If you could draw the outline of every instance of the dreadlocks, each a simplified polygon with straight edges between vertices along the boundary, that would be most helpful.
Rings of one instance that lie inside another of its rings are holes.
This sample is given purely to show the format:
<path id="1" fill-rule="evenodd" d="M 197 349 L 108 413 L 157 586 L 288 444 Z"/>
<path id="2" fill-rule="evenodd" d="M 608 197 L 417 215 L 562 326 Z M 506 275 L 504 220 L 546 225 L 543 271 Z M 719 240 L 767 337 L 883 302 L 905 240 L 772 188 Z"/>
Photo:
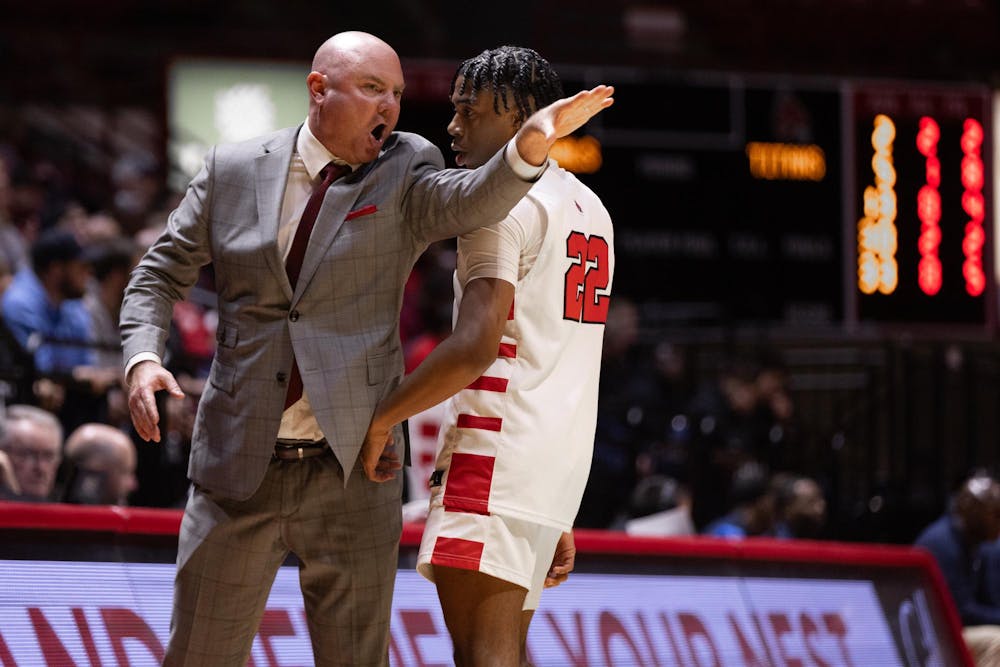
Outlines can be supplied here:
<path id="1" fill-rule="evenodd" d="M 563 97 L 562 85 L 558 76 L 550 64 L 535 51 L 526 47 L 503 46 L 498 48 L 487 50 L 475 57 L 467 60 L 459 66 L 452 81 L 450 94 L 454 93 L 458 77 L 464 78 L 457 93 L 461 95 L 469 91 L 473 101 L 480 90 L 491 88 L 493 92 L 494 109 L 497 114 L 501 113 L 501 102 L 505 111 L 509 110 L 508 92 L 516 105 L 516 119 L 519 124 L 537 110 Z"/>

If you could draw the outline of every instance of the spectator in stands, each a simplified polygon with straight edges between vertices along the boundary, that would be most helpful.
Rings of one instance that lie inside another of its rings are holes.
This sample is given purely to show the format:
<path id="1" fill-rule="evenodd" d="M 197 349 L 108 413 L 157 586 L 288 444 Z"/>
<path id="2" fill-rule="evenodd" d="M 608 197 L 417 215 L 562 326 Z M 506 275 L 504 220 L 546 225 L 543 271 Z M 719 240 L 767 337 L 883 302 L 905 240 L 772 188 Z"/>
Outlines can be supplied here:
<path id="1" fill-rule="evenodd" d="M 667 536 L 692 535 L 695 531 L 691 516 L 691 499 L 689 491 L 676 479 L 663 475 L 655 474 L 641 479 L 632 494 L 628 515 L 620 522 L 622 530 L 631 535 Z"/>
<path id="2" fill-rule="evenodd" d="M 121 431 L 106 424 L 88 423 L 76 428 L 66 440 L 65 455 L 72 467 L 64 498 L 67 503 L 89 504 L 126 505 L 129 495 L 137 489 L 135 447 L 131 439 Z"/>
<path id="3" fill-rule="evenodd" d="M 133 149 L 120 155 L 113 165 L 111 176 L 114 187 L 113 204 L 116 214 L 122 221 L 127 229 L 134 231 L 140 227 L 146 214 L 153 208 L 162 192 L 164 180 L 159 161 L 152 152 L 141 149 Z"/>
<path id="4" fill-rule="evenodd" d="M 101 368 L 95 365 L 91 318 L 82 301 L 90 275 L 90 268 L 84 260 L 84 250 L 72 234 L 63 230 L 53 229 L 42 233 L 32 247 L 32 267 L 19 271 L 2 298 L 3 320 L 21 348 L 32 356 L 36 372 L 43 378 L 35 386 L 36 402 L 57 413 L 67 432 L 84 421 L 106 418 L 105 393 L 120 380 L 120 368 Z"/>
<path id="5" fill-rule="evenodd" d="M 597 418 L 592 469 L 576 520 L 576 528 L 609 528 L 617 517 L 627 510 L 636 481 L 636 455 L 642 440 L 640 431 L 648 406 L 649 397 L 654 395 L 656 381 L 650 360 L 639 345 L 640 321 L 638 307 L 624 296 L 612 300 L 608 312 L 603 344 Z"/>
<path id="6" fill-rule="evenodd" d="M 0 440 L 0 449 L 9 457 L 20 493 L 17 500 L 34 501 L 52 500 L 57 473 L 62 457 L 63 431 L 61 425 L 54 415 L 40 408 L 33 406 L 19 404 L 8 406 L 4 433 Z"/>
<path id="7" fill-rule="evenodd" d="M 136 259 L 137 251 L 136 244 L 123 236 L 95 242 L 87 247 L 83 256 L 90 266 L 93 274 L 93 280 L 89 282 L 83 301 L 91 322 L 91 336 L 95 346 L 95 362 L 97 366 L 119 369 L 123 366 L 121 351 L 121 340 L 118 323 L 123 294 Z"/>
<path id="8" fill-rule="evenodd" d="M 776 518 L 775 535 L 780 538 L 814 539 L 820 537 L 826 523 L 826 500 L 818 482 L 811 477 L 794 474 L 777 474 L 772 480 L 772 490 L 775 501 L 775 514 Z"/>
<path id="9" fill-rule="evenodd" d="M 7 164 L 5 160 L 0 157 L 0 261 L 7 266 L 12 273 L 28 266 L 28 250 L 22 234 L 12 222 L 10 212 L 12 195 L 11 181 Z"/>
<path id="10" fill-rule="evenodd" d="M 0 449 L 0 500 L 7 500 L 16 499 L 20 494 L 20 488 L 14 470 L 13 464 L 8 454 L 4 451 Z"/>
<path id="11" fill-rule="evenodd" d="M 104 211 L 99 211 L 95 213 L 88 214 L 81 228 L 75 235 L 85 247 L 95 243 L 99 243 L 111 240 L 124 238 L 122 226 L 115 217 Z"/>
<path id="12" fill-rule="evenodd" d="M 729 494 L 731 509 L 727 514 L 710 523 L 703 532 L 710 536 L 739 539 L 754 536 L 774 535 L 774 498 L 771 492 L 769 474 L 766 467 L 757 462 L 750 461 L 743 464 L 734 472 Z"/>
<path id="13" fill-rule="evenodd" d="M 75 367 L 91 365 L 92 357 L 87 346 L 90 334 L 90 321 L 81 300 L 85 292 L 89 271 L 81 257 L 83 250 L 71 233 L 58 230 L 51 230 L 43 233 L 31 248 L 32 266 L 18 271 L 11 285 L 3 294 L 2 303 L 3 318 L 22 347 L 33 354 L 37 370 L 42 373 L 70 373 Z"/>
<path id="14" fill-rule="evenodd" d="M 988 472 L 978 471 L 970 475 L 953 495 L 946 512 L 923 531 L 914 543 L 926 549 L 934 556 L 945 579 L 964 627 L 963 636 L 978 665 L 1000 665 L 1000 601 L 990 599 L 990 592 L 987 583 L 987 573 L 982 566 L 982 549 L 984 545 L 995 542 L 1000 536 L 1000 483 Z"/>
<path id="15" fill-rule="evenodd" d="M 70 233 L 87 251 L 91 245 L 125 237 L 122 227 L 115 217 L 106 211 L 102 210 L 90 212 L 78 201 L 72 200 L 66 203 L 55 223 L 54 227 Z"/>
<path id="16" fill-rule="evenodd" d="M 10 499 L 14 498 L 20 494 L 20 487 L 15 476 L 13 464 L 8 454 L 4 450 L 0 449 L 0 500 Z M 0 441 L 3 440 L 6 429 L 5 407 L 0 402 Z"/>
<path id="17" fill-rule="evenodd" d="M 1 314 L 0 316 L 0 394 L 5 402 L 18 403 L 26 403 L 33 402 L 35 398 L 32 385 L 35 375 L 33 358 L 20 346 Z M 0 299 L 11 283 L 13 274 L 4 255 L 0 252 Z"/>
<path id="18" fill-rule="evenodd" d="M 773 469 L 803 467 L 789 464 L 788 458 L 798 450 L 788 445 L 794 436 L 793 422 L 794 408 L 787 387 L 787 374 L 779 364 L 763 363 L 753 358 L 735 357 L 720 368 L 717 378 L 699 387 L 690 403 L 689 414 L 691 425 L 691 484 L 694 495 L 695 523 L 701 527 L 725 511 L 726 495 L 718 490 L 728 488 L 733 472 L 743 463 L 750 460 L 759 461 Z"/>
<path id="19" fill-rule="evenodd" d="M 4 255 L 0 254 L 0 297 L 5 292 L 12 282 L 14 273 L 11 265 L 8 260 Z"/>

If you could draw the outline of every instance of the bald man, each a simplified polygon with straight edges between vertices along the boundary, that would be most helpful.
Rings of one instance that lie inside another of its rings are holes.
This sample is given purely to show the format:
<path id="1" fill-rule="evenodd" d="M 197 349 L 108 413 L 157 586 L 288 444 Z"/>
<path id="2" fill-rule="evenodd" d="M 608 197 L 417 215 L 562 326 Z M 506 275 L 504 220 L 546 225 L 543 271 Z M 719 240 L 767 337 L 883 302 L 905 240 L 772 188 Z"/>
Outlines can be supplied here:
<path id="1" fill-rule="evenodd" d="M 1000 601 L 990 598 L 988 581 L 998 575 L 986 571 L 983 565 L 983 549 L 1000 538 L 1000 484 L 989 472 L 977 471 L 966 478 L 953 495 L 948 509 L 943 516 L 927 527 L 914 543 L 926 549 L 934 556 L 945 579 L 963 624 L 963 637 L 978 666 L 993 666 L 1000 664 Z"/>
<path id="2" fill-rule="evenodd" d="M 122 307 L 121 324 L 131 418 L 141 438 L 159 441 L 160 429 L 154 394 L 161 389 L 182 397 L 175 378 L 160 365 L 174 303 L 189 291 L 204 264 L 213 263 L 219 314 L 216 352 L 195 421 L 189 470 L 193 485 L 181 527 L 173 615 L 165 665 L 246 666 L 274 576 L 290 552 L 297 557 L 315 665 L 387 665 L 391 606 L 401 528 L 401 478 L 381 485 L 366 478 L 357 457 L 376 405 L 400 380 L 404 368 L 398 323 L 404 284 L 416 259 L 431 242 L 468 232 L 503 218 L 543 172 L 551 145 L 612 103 L 610 88 L 602 86 L 556 102 L 529 118 L 513 140 L 476 171 L 445 170 L 441 152 L 423 137 L 395 131 L 405 82 L 398 56 L 387 43 L 365 32 L 336 34 L 319 47 L 305 81 L 310 110 L 304 123 L 255 140 L 213 148 L 163 232 L 134 270 Z M 400 453 L 388 448 L 378 464 L 384 471 L 400 468 Z"/>
<path id="3" fill-rule="evenodd" d="M 65 501 L 86 504 L 127 505 L 127 498 L 138 486 L 135 474 L 136 464 L 136 451 L 131 439 L 119 429 L 101 423 L 87 423 L 74 430 L 66 441 L 65 456 L 74 466 L 73 476 L 65 497 Z"/>

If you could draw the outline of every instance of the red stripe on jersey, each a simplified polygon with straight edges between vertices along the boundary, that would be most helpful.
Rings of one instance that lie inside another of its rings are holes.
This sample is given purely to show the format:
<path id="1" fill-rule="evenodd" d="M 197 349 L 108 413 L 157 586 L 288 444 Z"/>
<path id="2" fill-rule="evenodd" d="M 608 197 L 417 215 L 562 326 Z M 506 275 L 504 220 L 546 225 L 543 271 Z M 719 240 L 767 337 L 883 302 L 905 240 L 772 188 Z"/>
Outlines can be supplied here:
<path id="1" fill-rule="evenodd" d="M 457 452 L 452 454 L 445 485 L 443 504 L 446 509 L 487 515 L 495 458 L 496 457 Z"/>
<path id="2" fill-rule="evenodd" d="M 506 392 L 509 381 L 505 378 L 489 376 L 481 376 L 466 388 L 468 389 L 498 392 L 502 393 Z"/>
<path id="3" fill-rule="evenodd" d="M 516 358 L 517 348 L 516 344 L 502 343 L 499 346 L 498 356 L 502 358 Z"/>
<path id="4" fill-rule="evenodd" d="M 514 308 L 515 302 L 512 298 L 511 306 L 508 315 L 507 320 L 510 321 L 514 320 Z"/>
<path id="5" fill-rule="evenodd" d="M 458 415 L 457 428 L 468 428 L 495 431 L 499 432 L 502 427 L 502 418 L 494 417 L 485 417 L 466 414 L 464 413 Z"/>
<path id="6" fill-rule="evenodd" d="M 432 438 L 436 438 L 439 431 L 439 424 L 430 422 L 426 422 L 419 425 L 420 432 L 423 437 Z"/>
<path id="7" fill-rule="evenodd" d="M 436 539 L 431 558 L 431 564 L 478 571 L 484 547 L 484 543 L 458 538 L 439 537 Z"/>

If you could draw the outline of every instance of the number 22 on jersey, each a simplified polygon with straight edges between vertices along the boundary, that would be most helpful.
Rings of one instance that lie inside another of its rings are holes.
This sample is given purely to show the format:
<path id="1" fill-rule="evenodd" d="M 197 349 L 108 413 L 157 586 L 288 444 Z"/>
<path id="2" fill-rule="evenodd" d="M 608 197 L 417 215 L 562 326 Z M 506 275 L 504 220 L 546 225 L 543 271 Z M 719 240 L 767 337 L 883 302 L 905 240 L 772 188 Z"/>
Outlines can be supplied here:
<path id="1" fill-rule="evenodd" d="M 609 246 L 605 239 L 596 235 L 588 237 L 581 232 L 572 231 L 567 238 L 567 256 L 573 260 L 565 276 L 564 319 L 578 322 L 602 324 L 606 323 L 609 304 L 609 294 L 597 292 L 608 287 L 610 278 L 609 259 Z"/>

